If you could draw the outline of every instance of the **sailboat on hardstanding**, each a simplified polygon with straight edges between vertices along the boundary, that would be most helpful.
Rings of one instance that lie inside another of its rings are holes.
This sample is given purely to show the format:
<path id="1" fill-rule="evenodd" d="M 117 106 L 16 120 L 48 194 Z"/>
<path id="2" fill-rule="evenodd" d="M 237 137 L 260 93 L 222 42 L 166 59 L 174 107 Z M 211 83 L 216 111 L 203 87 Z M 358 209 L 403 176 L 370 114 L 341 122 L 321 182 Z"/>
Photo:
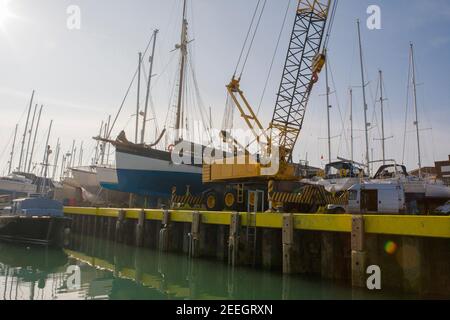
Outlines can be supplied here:
<path id="1" fill-rule="evenodd" d="M 180 52 L 177 98 L 173 141 L 167 149 L 161 150 L 156 147 L 166 133 L 165 129 L 153 144 L 145 144 L 144 140 L 146 117 L 153 61 L 156 33 L 153 38 L 153 50 L 148 82 L 145 108 L 140 143 L 137 142 L 137 134 L 135 143 L 129 141 L 122 130 L 115 141 L 107 141 L 115 145 L 117 181 L 118 189 L 125 192 L 146 196 L 164 197 L 170 195 L 173 186 L 183 191 L 188 185 L 191 192 L 202 192 L 202 186 L 202 158 L 201 153 L 204 148 L 189 141 L 188 145 L 192 146 L 192 150 L 200 150 L 200 152 L 191 152 L 192 162 L 187 164 L 178 164 L 173 162 L 172 155 L 173 150 L 179 143 L 184 142 L 183 131 L 185 127 L 185 118 L 187 113 L 184 106 L 185 100 L 188 50 L 188 26 L 185 0 L 183 4 L 183 15 L 181 33 L 181 42 L 174 47 Z"/>

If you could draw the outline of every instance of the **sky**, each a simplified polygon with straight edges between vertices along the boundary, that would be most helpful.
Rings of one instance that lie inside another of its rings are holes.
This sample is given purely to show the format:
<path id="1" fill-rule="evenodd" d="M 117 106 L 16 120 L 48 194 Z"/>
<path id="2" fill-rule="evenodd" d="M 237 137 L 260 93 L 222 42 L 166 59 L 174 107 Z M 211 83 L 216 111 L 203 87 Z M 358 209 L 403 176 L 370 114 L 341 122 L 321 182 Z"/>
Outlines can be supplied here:
<path id="1" fill-rule="evenodd" d="M 0 131 L 0 174 L 6 173 L 15 125 L 20 123 L 13 164 L 17 166 L 27 110 L 32 90 L 36 90 L 35 103 L 45 105 L 36 147 L 36 164 L 42 160 L 48 124 L 53 120 L 50 144 L 54 149 L 57 139 L 61 140 L 63 152 L 70 151 L 73 140 L 84 145 L 83 164 L 90 164 L 96 142 L 91 138 L 98 134 L 101 122 L 116 114 L 137 66 L 139 50 L 143 52 L 154 30 L 158 28 L 151 94 L 159 129 L 167 122 L 177 67 L 178 52 L 174 49 L 179 40 L 182 0 L 0 0 Z M 408 96 L 409 43 L 414 42 L 417 76 L 417 94 L 423 166 L 433 165 L 434 161 L 447 159 L 450 152 L 450 74 L 450 2 L 446 0 L 419 1 L 415 0 L 339 0 L 328 49 L 330 75 L 332 158 L 350 158 L 349 87 L 353 88 L 354 160 L 363 162 L 365 150 L 363 108 L 356 19 L 360 19 L 365 72 L 367 83 L 368 120 L 371 124 L 369 143 L 373 159 L 381 159 L 381 127 L 378 83 L 378 70 L 383 70 L 385 98 L 385 136 L 390 137 L 386 142 L 386 157 L 404 163 L 411 170 L 417 167 L 417 151 L 411 90 Z M 225 86 L 231 79 L 257 0 L 189 0 L 188 7 L 190 50 L 199 90 L 205 109 L 211 108 L 213 126 L 220 128 L 225 111 L 226 91 Z M 268 0 L 241 81 L 241 86 L 251 104 L 257 110 L 267 78 L 267 88 L 263 97 L 259 115 L 262 123 L 267 127 L 272 115 L 295 13 L 296 0 Z M 323 166 L 327 161 L 327 128 L 324 72 L 311 94 L 301 134 L 293 158 L 305 160 L 316 166 Z M 113 138 L 124 128 L 128 137 L 134 137 L 134 118 L 136 103 L 136 87 L 134 84 L 112 131 Z M 377 4 L 381 10 L 381 30 L 370 30 L 366 27 L 367 7 Z M 67 24 L 72 15 L 71 6 L 80 8 L 80 29 L 70 29 Z M 148 121 L 147 142 L 155 139 L 155 120 Z M 277 51 L 276 44 L 288 3 L 290 7 Z M 241 119 L 236 118 L 236 126 L 243 125 Z M 195 114 L 196 109 L 192 106 L 188 114 Z M 269 75 L 272 56 L 275 63 Z M 144 62 L 148 70 L 148 56 Z"/>

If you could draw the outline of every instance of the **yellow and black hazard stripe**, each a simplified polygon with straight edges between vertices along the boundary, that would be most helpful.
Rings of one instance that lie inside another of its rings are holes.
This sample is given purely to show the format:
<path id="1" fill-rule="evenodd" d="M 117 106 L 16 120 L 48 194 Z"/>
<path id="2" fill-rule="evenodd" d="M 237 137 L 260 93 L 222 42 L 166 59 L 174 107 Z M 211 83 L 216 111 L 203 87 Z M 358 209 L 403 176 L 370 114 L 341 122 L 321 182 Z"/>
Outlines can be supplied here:
<path id="1" fill-rule="evenodd" d="M 178 203 L 186 205 L 201 205 L 202 203 L 202 197 L 198 196 L 190 195 L 172 195 L 172 204 L 177 203 Z"/>
<path id="2" fill-rule="evenodd" d="M 323 206 L 329 204 L 346 204 L 348 201 L 348 195 L 349 194 L 345 193 L 339 197 L 337 197 L 333 194 L 325 190 L 324 186 L 318 186 L 310 185 L 302 188 L 299 193 L 279 192 L 275 192 L 269 193 L 272 201 L 284 203 L 311 204 L 321 205 Z"/>

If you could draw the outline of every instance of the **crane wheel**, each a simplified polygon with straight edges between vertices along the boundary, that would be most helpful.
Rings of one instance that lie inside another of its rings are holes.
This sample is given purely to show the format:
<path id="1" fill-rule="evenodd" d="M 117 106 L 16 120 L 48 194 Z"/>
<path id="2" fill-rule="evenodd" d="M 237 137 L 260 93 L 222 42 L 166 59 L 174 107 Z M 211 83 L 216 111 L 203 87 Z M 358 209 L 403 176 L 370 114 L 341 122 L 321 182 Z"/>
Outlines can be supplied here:
<path id="1" fill-rule="evenodd" d="M 237 208 L 237 195 L 235 191 L 226 191 L 224 195 L 224 206 L 226 210 L 236 210 Z"/>
<path id="2" fill-rule="evenodd" d="M 206 207 L 208 211 L 217 211 L 221 210 L 221 203 L 218 193 L 214 191 L 211 191 L 207 193 L 205 203 Z"/>

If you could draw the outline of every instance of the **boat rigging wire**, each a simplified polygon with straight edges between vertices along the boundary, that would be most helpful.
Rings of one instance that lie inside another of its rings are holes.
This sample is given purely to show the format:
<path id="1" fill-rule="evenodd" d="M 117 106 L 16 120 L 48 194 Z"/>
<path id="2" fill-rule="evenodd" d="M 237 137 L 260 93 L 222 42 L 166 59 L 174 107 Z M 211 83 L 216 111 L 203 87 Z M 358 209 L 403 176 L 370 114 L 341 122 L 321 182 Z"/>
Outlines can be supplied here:
<path id="1" fill-rule="evenodd" d="M 127 89 L 124 97 L 121 103 L 117 113 L 107 135 L 106 139 L 109 139 L 111 135 L 113 129 L 122 110 L 129 93 L 138 73 L 138 71 L 139 67 L 137 67 L 130 83 Z M 142 58 L 143 60 L 148 50 L 149 49 L 153 39 L 154 35 L 153 31 L 151 36 L 145 49 Z"/>
<path id="2" fill-rule="evenodd" d="M 411 70 L 411 55 L 410 53 L 409 61 L 408 74 L 407 83 L 407 87 L 405 111 L 404 133 L 403 137 L 403 141 L 402 160 L 402 164 L 404 165 L 405 154 L 406 142 L 407 127 L 408 115 L 409 98 L 410 94 L 410 90 Z"/>

